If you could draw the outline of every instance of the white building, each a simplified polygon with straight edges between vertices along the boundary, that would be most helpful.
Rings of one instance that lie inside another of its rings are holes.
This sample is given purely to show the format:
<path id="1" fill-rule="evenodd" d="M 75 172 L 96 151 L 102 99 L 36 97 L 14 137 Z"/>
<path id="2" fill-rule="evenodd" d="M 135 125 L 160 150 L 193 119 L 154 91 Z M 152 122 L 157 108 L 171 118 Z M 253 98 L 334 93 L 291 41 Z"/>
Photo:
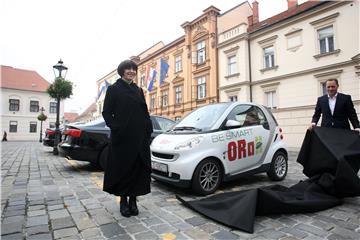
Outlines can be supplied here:
<path id="1" fill-rule="evenodd" d="M 44 108 L 44 114 L 48 117 L 46 121 L 43 122 L 43 132 L 46 128 L 55 127 L 56 117 L 56 100 L 50 98 L 46 91 L 47 87 L 51 84 L 34 71 L 30 70 L 19 69 L 7 66 L 1 66 L 1 81 L 0 85 L 1 91 L 1 107 L 0 111 L 1 117 L 1 134 L 6 131 L 8 140 L 26 140 L 28 141 L 39 140 L 41 128 L 37 117 L 41 112 L 41 108 Z M 64 111 L 64 106 L 62 101 L 60 104 L 60 121 L 62 120 Z"/>
<path id="2" fill-rule="evenodd" d="M 224 29 L 218 34 L 219 48 L 219 64 L 221 64 L 219 77 L 220 101 L 229 101 L 233 95 L 240 101 L 244 100 L 251 101 L 269 106 L 283 129 L 288 146 L 298 148 L 301 144 L 307 128 L 309 126 L 317 98 L 325 93 L 324 82 L 331 77 L 339 80 L 339 91 L 351 95 L 358 115 L 360 114 L 360 91 L 359 66 L 360 60 L 359 27 L 359 1 L 308 1 L 298 5 L 297 0 L 288 0 L 288 10 L 259 22 L 258 2 L 254 2 L 252 7 L 253 15 L 249 17 L 247 22 L 241 21 L 239 17 L 237 27 Z M 234 60 L 238 71 L 234 74 L 226 75 L 226 71 L 229 66 L 229 55 L 233 52 L 241 55 Z M 237 28 L 239 29 L 238 34 L 224 42 L 221 42 L 223 36 Z M 247 25 L 247 37 L 243 28 Z"/>

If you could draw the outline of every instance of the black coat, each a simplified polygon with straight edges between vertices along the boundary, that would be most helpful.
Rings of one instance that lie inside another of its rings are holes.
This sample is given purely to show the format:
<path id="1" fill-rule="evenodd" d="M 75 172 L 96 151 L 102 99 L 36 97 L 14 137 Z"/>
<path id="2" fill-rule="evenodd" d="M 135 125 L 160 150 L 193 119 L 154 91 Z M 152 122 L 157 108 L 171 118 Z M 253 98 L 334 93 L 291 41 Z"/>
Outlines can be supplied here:
<path id="1" fill-rule="evenodd" d="M 134 83 L 129 84 L 120 78 L 117 82 L 108 88 L 105 97 L 103 110 L 102 114 L 107 125 L 111 130 L 111 139 L 109 156 L 104 175 L 104 181 L 103 190 L 117 196 L 136 196 L 146 194 L 150 192 L 151 171 L 150 148 L 149 144 L 152 131 L 152 125 L 142 89 Z"/>
<path id="2" fill-rule="evenodd" d="M 359 128 L 359 121 L 350 95 L 338 93 L 336 98 L 336 102 L 333 115 L 332 116 L 331 111 L 329 105 L 328 96 L 326 95 L 319 97 L 316 105 L 314 114 L 312 118 L 312 123 L 317 123 L 321 115 L 322 115 L 321 127 L 330 127 L 339 128 L 350 129 L 349 120 L 354 128 Z"/>

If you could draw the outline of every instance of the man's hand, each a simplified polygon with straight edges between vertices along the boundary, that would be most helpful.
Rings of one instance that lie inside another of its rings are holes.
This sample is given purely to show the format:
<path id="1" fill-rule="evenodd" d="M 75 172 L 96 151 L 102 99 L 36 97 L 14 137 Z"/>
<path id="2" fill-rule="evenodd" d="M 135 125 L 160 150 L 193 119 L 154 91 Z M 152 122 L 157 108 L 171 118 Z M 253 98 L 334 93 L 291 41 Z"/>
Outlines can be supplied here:
<path id="1" fill-rule="evenodd" d="M 311 124 L 308 128 L 308 130 L 312 130 L 316 125 L 315 123 L 311 123 Z"/>
<path id="2" fill-rule="evenodd" d="M 360 128 L 355 128 L 354 130 L 358 132 L 360 136 Z"/>

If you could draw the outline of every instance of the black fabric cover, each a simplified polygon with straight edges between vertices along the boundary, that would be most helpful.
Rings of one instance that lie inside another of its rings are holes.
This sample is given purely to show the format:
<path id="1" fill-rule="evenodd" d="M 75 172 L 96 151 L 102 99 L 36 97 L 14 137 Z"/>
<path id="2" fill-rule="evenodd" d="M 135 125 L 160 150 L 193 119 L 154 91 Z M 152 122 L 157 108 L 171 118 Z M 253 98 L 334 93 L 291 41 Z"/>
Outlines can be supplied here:
<path id="1" fill-rule="evenodd" d="M 285 187 L 280 185 L 276 185 L 243 191 L 223 193 L 199 200 L 187 201 L 178 196 L 177 197 L 184 205 L 208 217 L 229 227 L 252 233 L 254 224 L 255 216 L 266 215 L 302 213 L 320 211 L 336 206 L 342 203 L 342 198 L 360 196 L 360 180 L 357 174 L 360 164 L 360 138 L 357 132 L 343 129 L 325 128 L 316 128 L 311 131 L 307 131 L 297 161 L 304 167 L 303 173 L 309 178 L 290 187 Z"/>

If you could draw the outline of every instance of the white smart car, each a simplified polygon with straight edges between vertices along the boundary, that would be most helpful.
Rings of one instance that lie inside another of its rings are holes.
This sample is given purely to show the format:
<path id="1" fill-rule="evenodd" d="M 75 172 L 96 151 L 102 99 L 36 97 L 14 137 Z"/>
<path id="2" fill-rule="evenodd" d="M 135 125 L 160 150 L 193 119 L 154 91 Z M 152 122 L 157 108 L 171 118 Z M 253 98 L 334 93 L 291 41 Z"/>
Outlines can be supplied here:
<path id="1" fill-rule="evenodd" d="M 194 110 L 178 123 L 169 131 L 156 137 L 151 144 L 152 177 L 157 180 L 167 182 L 182 187 L 191 187 L 196 193 L 204 195 L 213 193 L 218 188 L 222 181 L 228 181 L 236 177 L 263 172 L 266 172 L 271 180 L 279 181 L 284 179 L 287 173 L 288 165 L 288 155 L 286 147 L 283 141 L 282 131 L 272 114 L 266 107 L 252 103 L 230 102 L 208 105 Z"/>

